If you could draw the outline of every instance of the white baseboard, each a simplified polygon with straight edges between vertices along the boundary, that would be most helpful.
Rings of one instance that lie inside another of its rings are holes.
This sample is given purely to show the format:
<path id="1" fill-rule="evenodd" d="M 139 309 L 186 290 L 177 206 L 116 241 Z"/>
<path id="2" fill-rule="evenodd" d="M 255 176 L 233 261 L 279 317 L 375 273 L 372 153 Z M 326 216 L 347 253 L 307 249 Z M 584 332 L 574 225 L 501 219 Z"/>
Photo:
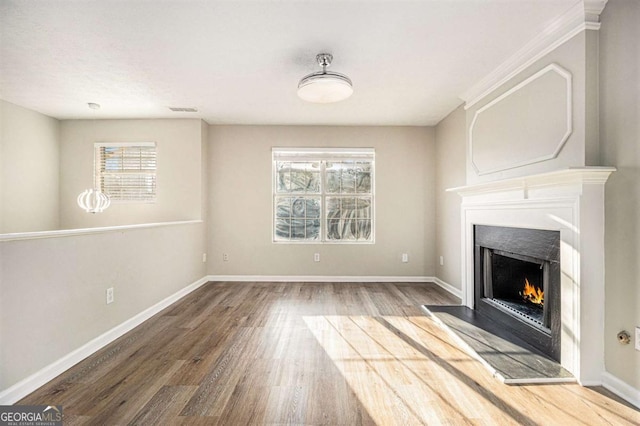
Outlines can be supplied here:
<path id="1" fill-rule="evenodd" d="M 462 291 L 436 277 L 430 276 L 317 276 L 313 275 L 305 276 L 277 275 L 278 276 L 262 275 L 210 275 L 207 277 L 209 281 L 248 282 L 411 282 L 419 283 L 432 282 L 458 298 L 462 299 Z"/>
<path id="2" fill-rule="evenodd" d="M 14 403 L 29 394 L 97 351 L 126 333 L 170 305 L 208 282 L 208 277 L 204 277 L 187 286 L 101 335 L 33 374 L 10 387 L 0 392 L 0 405 L 9 405 Z"/>
<path id="3" fill-rule="evenodd" d="M 462 290 L 455 287 L 451 285 L 436 277 L 433 277 L 433 282 L 442 288 L 458 298 L 462 299 Z"/>
<path id="4" fill-rule="evenodd" d="M 602 386 L 640 409 L 640 389 L 637 389 L 607 372 L 602 373 Z"/>
<path id="5" fill-rule="evenodd" d="M 427 282 L 435 282 L 435 278 L 426 276 L 329 276 L 309 275 L 305 276 L 277 275 L 273 276 L 269 275 L 209 275 L 207 280 L 212 281 L 252 282 L 414 282 L 418 283 Z"/>

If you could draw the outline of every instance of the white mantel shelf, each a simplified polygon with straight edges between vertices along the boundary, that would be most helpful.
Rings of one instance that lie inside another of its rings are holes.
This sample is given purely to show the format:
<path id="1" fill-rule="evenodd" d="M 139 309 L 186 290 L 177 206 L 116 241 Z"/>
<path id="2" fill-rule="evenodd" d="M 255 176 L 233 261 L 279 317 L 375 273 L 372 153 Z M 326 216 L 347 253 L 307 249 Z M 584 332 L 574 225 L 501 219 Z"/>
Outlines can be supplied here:
<path id="1" fill-rule="evenodd" d="M 579 184 L 604 184 L 612 172 L 616 171 L 616 167 L 575 167 L 551 172 L 483 183 L 446 189 L 447 192 L 454 192 L 464 197 L 498 192 L 521 191 L 526 191 L 530 189 L 562 185 Z"/>

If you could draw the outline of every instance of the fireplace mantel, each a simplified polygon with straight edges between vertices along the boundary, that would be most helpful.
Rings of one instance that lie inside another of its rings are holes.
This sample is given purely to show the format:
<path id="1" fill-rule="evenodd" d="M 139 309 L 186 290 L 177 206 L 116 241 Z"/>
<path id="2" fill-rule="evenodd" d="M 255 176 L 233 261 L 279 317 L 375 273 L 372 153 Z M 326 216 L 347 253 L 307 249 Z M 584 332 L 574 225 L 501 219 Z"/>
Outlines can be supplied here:
<path id="1" fill-rule="evenodd" d="M 474 308 L 474 225 L 487 225 L 560 231 L 562 332 L 561 363 L 582 385 L 595 385 L 601 383 L 604 370 L 604 188 L 609 175 L 616 170 L 611 167 L 580 167 L 533 175 L 448 189 L 461 195 L 462 255 L 462 304 Z"/>
<path id="2" fill-rule="evenodd" d="M 604 184 L 607 180 L 610 174 L 616 170 L 614 167 L 575 167 L 551 172 L 521 177 L 476 184 L 473 185 L 450 188 L 445 191 L 450 192 L 455 192 L 464 197 L 495 193 L 516 191 L 527 192 L 532 189 L 556 187 L 567 185 L 584 184 Z"/>

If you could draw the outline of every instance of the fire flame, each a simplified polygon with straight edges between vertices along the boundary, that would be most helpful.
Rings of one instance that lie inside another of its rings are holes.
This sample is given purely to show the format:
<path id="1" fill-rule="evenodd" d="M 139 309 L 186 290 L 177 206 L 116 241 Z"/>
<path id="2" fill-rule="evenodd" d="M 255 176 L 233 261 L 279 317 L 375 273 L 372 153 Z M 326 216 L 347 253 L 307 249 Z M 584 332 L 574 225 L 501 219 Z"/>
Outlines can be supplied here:
<path id="1" fill-rule="evenodd" d="M 525 300 L 532 303 L 540 305 L 544 305 L 544 292 L 540 289 L 534 286 L 529 283 L 528 279 L 525 278 L 525 285 L 523 291 L 520 293 Z"/>

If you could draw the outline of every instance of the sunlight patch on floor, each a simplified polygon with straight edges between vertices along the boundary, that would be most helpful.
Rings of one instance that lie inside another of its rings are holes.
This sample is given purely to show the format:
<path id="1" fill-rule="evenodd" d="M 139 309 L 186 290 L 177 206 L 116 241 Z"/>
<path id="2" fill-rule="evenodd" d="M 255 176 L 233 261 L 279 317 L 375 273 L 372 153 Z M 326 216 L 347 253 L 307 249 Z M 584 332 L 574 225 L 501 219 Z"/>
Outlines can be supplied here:
<path id="1" fill-rule="evenodd" d="M 305 316 L 304 322 L 343 376 L 371 417 L 379 425 L 440 424 L 446 419 L 453 421 L 473 418 L 476 413 L 478 418 L 487 416 L 486 408 L 477 401 L 466 398 L 459 400 L 454 395 L 460 394 L 462 384 L 443 367 L 431 359 L 420 350 L 420 337 L 427 332 L 405 317 L 335 316 Z M 441 362 L 460 364 L 470 363 L 469 359 L 454 351 L 454 356 L 441 353 Z M 435 339 L 434 343 L 435 349 L 451 346 L 446 342 Z M 405 339 L 407 336 L 416 341 L 410 345 Z M 394 329 L 404 334 L 404 338 L 394 333 Z M 451 347 L 445 349 L 451 351 Z"/>

